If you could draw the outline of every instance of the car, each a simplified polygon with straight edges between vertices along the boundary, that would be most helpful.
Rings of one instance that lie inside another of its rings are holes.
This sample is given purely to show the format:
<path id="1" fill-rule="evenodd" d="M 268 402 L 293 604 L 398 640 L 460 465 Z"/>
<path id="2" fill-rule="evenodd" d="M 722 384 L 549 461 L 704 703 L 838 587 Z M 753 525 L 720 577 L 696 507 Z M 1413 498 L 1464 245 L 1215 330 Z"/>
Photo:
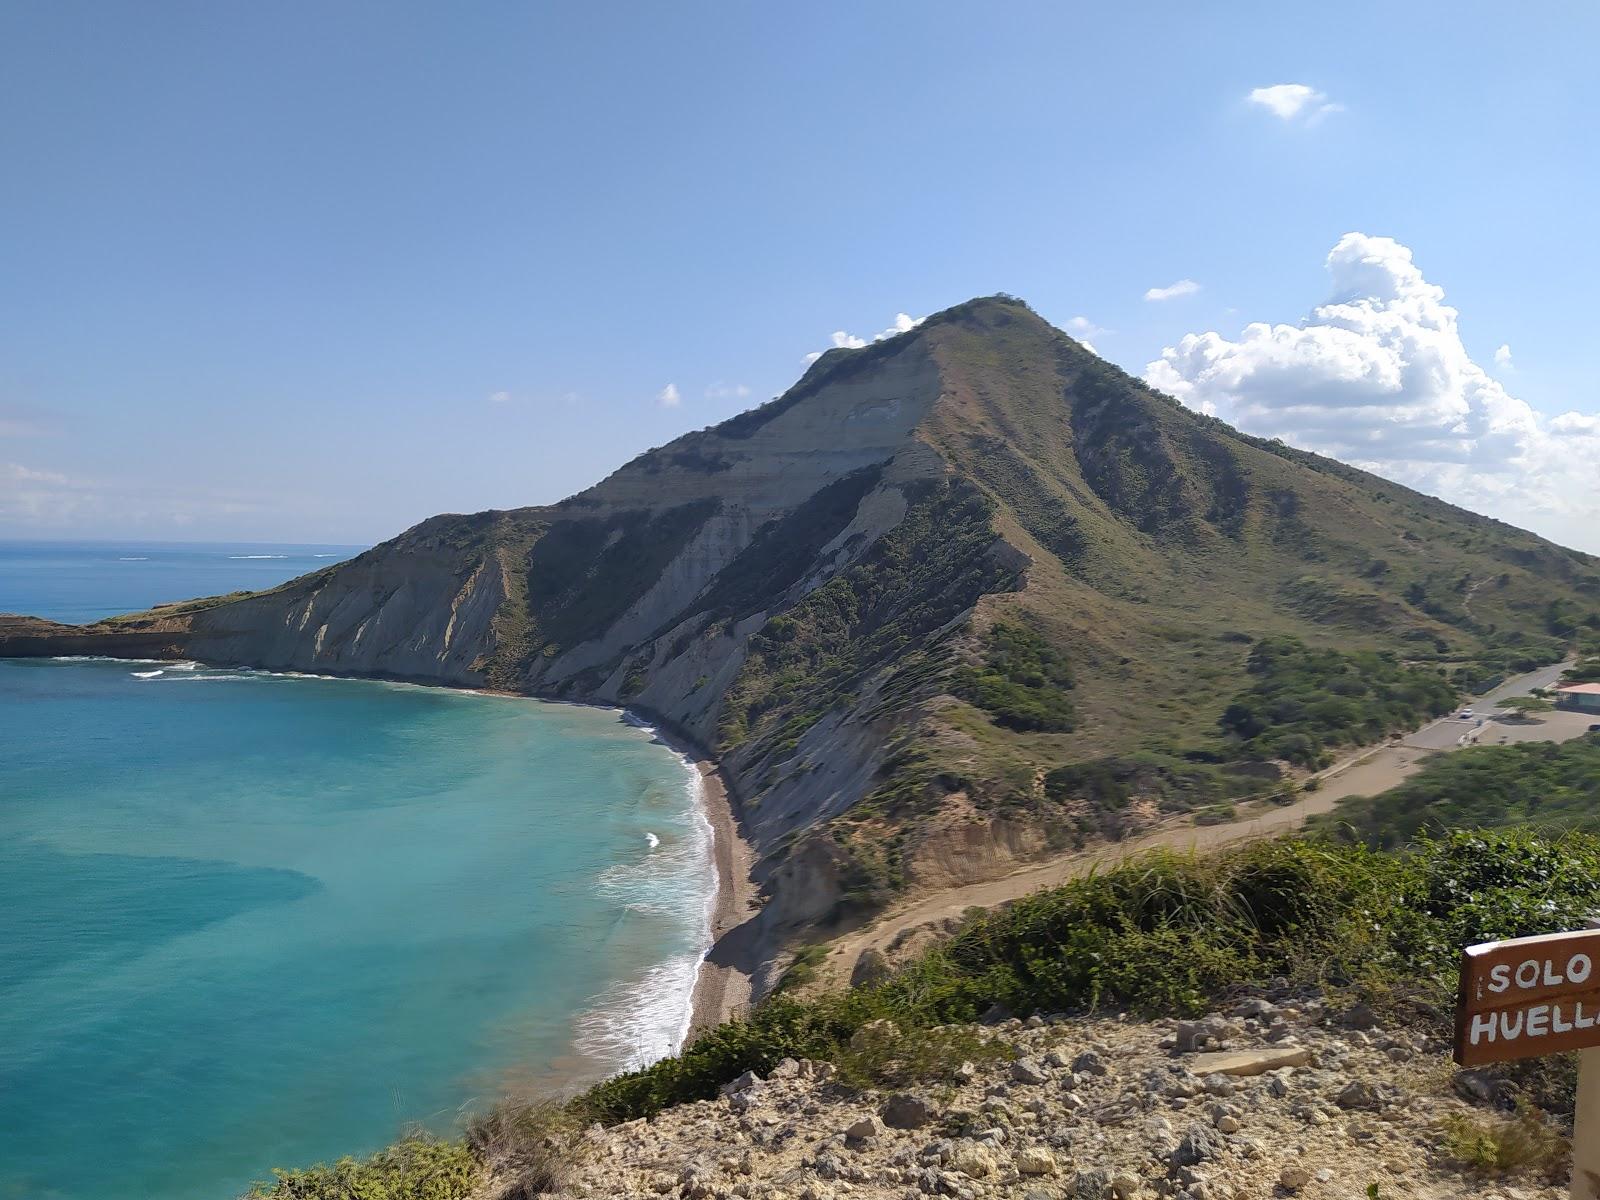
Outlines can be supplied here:
<path id="1" fill-rule="evenodd" d="M 1476 715 L 1473 709 L 1467 708 L 1462 710 L 1457 714 L 1459 719 L 1468 720 L 1473 719 Z"/>
<path id="2" fill-rule="evenodd" d="M 1592 733 L 1600 732 L 1600 723 L 1589 724 L 1587 732 Z"/>

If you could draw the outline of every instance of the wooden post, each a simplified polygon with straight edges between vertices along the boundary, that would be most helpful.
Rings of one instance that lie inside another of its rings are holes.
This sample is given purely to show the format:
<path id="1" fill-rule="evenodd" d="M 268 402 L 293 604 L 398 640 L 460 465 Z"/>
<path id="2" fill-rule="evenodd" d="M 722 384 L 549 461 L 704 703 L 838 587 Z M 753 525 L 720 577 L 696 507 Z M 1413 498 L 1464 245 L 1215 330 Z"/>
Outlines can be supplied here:
<path id="1" fill-rule="evenodd" d="M 1580 1050 L 1580 1063 L 1573 1122 L 1573 1173 L 1570 1192 L 1571 1200 L 1600 1200 L 1600 1047 Z M 1600 916 L 1594 916 L 1588 922 L 1590 929 L 1600 929 Z"/>

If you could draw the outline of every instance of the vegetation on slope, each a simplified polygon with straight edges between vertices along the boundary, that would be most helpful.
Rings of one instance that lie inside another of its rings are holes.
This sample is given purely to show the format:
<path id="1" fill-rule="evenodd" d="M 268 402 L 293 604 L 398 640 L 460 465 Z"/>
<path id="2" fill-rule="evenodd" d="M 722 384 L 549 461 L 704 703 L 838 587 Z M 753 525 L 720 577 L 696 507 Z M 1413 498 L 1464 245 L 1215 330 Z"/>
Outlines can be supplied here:
<path id="1" fill-rule="evenodd" d="M 1007 909 L 977 916 L 955 937 L 881 983 L 806 1000 L 779 994 L 745 1018 L 703 1033 L 680 1054 L 601 1084 L 571 1103 L 570 1118 L 613 1122 L 645 1117 L 677 1104 L 715 1096 L 720 1086 L 748 1069 L 765 1073 L 786 1056 L 834 1059 L 859 1083 L 903 1083 L 908 1061 L 933 1074 L 965 1050 L 938 1027 L 975 1020 L 996 1004 L 1016 1014 L 1113 1008 L 1149 1015 L 1195 1015 L 1232 991 L 1281 976 L 1345 990 L 1347 999 L 1403 1006 L 1416 1020 L 1447 1020 L 1461 945 L 1572 928 L 1600 902 L 1600 840 L 1578 834 L 1554 841 L 1526 832 L 1456 833 L 1393 855 L 1302 839 L 1257 843 L 1210 859 L 1161 853 L 1025 898 Z M 360 1198 L 450 1200 L 467 1195 L 471 1184 L 441 1179 L 432 1163 L 417 1171 L 415 1184 L 394 1180 L 392 1156 L 372 1161 L 373 1186 L 359 1185 L 360 1164 L 283 1175 L 260 1194 L 283 1200 L 350 1200 Z M 885 1018 L 903 1032 L 890 1055 L 863 1056 L 857 1030 Z"/>
<path id="2" fill-rule="evenodd" d="M 865 557 L 774 618 L 750 639 L 750 655 L 724 701 L 720 736 L 724 750 L 771 734 L 779 757 L 791 749 L 802 734 L 832 709 L 850 699 L 872 674 L 885 667 L 914 687 L 925 680 L 918 670 L 933 638 L 985 594 L 1007 587 L 1016 575 L 992 555 L 991 505 L 974 490 L 956 482 L 920 485 L 902 522 L 878 541 Z"/>
<path id="3" fill-rule="evenodd" d="M 1450 711 L 1456 699 L 1456 690 L 1435 672 L 1404 666 L 1394 654 L 1375 652 L 1346 653 L 1330 649 L 1312 649 L 1297 639 L 1282 637 L 1262 640 L 1251 652 L 1246 667 L 1252 682 L 1224 711 L 1220 722 L 1225 732 L 1238 740 L 1240 753 L 1255 759 L 1284 759 L 1309 769 L 1329 765 L 1334 747 L 1366 745 Z"/>
<path id="4" fill-rule="evenodd" d="M 1358 840 L 1379 848 L 1403 845 L 1418 836 L 1456 828 L 1530 826 L 1548 830 L 1577 829 L 1600 833 L 1600 735 L 1589 735 L 1563 743 L 1531 742 L 1499 746 L 1476 746 L 1432 758 L 1420 773 L 1379 796 L 1346 799 L 1334 812 L 1317 819 L 1319 827 L 1348 840 Z"/>
<path id="5" fill-rule="evenodd" d="M 953 692 L 991 715 L 996 724 L 1015 730 L 1071 731 L 1075 722 L 1074 709 L 1066 693 L 1073 685 L 1071 670 L 1064 655 L 1052 648 L 1038 632 L 1013 624 L 998 623 L 989 630 L 985 666 L 962 668 L 956 675 Z"/>

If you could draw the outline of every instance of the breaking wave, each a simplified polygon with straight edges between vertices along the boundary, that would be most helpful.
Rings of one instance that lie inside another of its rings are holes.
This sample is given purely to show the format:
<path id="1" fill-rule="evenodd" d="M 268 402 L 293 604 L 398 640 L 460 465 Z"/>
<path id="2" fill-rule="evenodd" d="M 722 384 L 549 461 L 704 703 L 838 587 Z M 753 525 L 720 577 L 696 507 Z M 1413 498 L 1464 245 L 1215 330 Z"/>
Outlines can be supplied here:
<path id="1" fill-rule="evenodd" d="M 681 755 L 685 776 L 685 797 L 688 803 L 681 829 L 665 838 L 646 832 L 650 850 L 641 861 L 613 865 L 599 875 L 598 892 L 620 910 L 619 920 L 672 918 L 687 911 L 693 913 L 695 951 L 669 957 L 633 979 L 616 983 L 595 998 L 586 1012 L 577 1019 L 575 1043 L 580 1052 L 617 1070 L 635 1070 L 676 1052 L 685 1043 L 693 1022 L 694 994 L 700 967 L 712 943 L 713 916 L 719 883 L 714 854 L 714 831 L 707 814 L 703 779 L 693 760 Z M 654 727 L 625 712 L 625 721 L 653 735 Z"/>

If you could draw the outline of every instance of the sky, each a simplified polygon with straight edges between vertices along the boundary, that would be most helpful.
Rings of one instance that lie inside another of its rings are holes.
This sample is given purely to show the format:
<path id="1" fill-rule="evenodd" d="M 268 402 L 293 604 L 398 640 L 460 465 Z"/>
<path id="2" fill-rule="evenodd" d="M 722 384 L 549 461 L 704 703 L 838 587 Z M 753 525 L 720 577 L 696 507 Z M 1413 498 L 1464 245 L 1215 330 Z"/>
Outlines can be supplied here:
<path id="1" fill-rule="evenodd" d="M 433 513 L 553 502 L 640 452 L 783 392 L 820 348 L 862 340 L 975 295 L 1009 291 L 1128 371 L 1246 429 L 1329 453 L 1595 553 L 1600 551 L 1600 406 L 1591 293 L 1600 274 L 1600 178 L 1592 49 L 1600 35 L 1600 7 L 1589 3 L 1250 4 L 875 3 L 738 4 L 157 2 L 135 5 L 0 0 L 0 537 L 376 542 Z"/>

